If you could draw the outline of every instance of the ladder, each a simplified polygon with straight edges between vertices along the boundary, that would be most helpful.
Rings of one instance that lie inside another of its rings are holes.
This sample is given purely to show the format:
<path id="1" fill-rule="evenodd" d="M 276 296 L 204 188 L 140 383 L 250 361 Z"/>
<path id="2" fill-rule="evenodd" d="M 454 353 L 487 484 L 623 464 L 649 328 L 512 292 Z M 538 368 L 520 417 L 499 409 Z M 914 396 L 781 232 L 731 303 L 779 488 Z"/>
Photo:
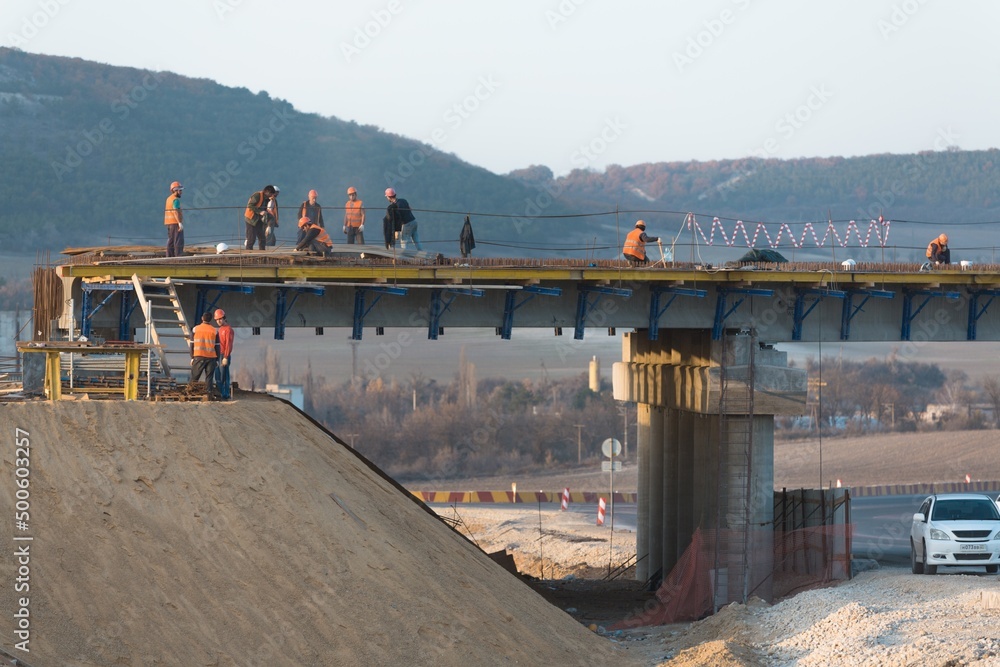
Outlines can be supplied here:
<path id="1" fill-rule="evenodd" d="M 750 479 L 752 461 L 754 419 L 754 349 L 757 343 L 755 332 L 748 334 L 725 335 L 720 364 L 718 487 L 716 528 L 717 532 L 715 554 L 715 611 L 732 601 L 747 603 L 750 593 L 752 538 L 752 510 L 753 490 Z M 736 360 L 738 348 L 743 348 L 744 359 Z"/>
<path id="2" fill-rule="evenodd" d="M 180 303 L 175 284 L 169 278 L 142 278 L 133 273 L 132 279 L 138 302 L 142 309 L 147 325 L 147 342 L 155 346 L 155 354 L 161 373 L 167 377 L 174 377 L 175 372 L 188 372 L 190 364 L 192 332 Z"/>

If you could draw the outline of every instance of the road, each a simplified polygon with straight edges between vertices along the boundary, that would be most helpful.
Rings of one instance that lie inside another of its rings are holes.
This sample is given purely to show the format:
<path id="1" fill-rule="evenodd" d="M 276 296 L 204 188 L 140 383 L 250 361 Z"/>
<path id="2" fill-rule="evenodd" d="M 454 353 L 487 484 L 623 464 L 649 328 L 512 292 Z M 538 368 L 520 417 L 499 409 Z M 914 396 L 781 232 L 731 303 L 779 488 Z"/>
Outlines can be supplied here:
<path id="1" fill-rule="evenodd" d="M 912 518 L 926 494 L 897 496 L 857 497 L 852 499 L 851 513 L 854 526 L 852 552 L 853 558 L 865 558 L 875 560 L 882 564 L 900 565 L 909 563 L 909 534 Z M 614 529 L 634 531 L 636 527 L 636 504 L 617 503 L 614 508 Z M 596 508 L 592 504 L 571 503 L 568 511 L 581 515 L 581 519 L 589 523 L 595 520 Z M 479 505 L 496 511 L 513 510 L 522 512 L 526 505 L 498 504 Z M 559 505 L 552 503 L 543 503 L 543 509 L 556 509 Z M 610 506 L 605 519 L 606 526 L 611 524 Z M 448 505 L 434 505 L 439 508 Z"/>
<path id="2" fill-rule="evenodd" d="M 851 498 L 851 516 L 854 527 L 854 535 L 852 545 L 852 557 L 857 558 L 866 558 L 875 560 L 882 564 L 908 564 L 910 559 L 909 538 L 912 517 L 928 494 L 908 495 Z"/>

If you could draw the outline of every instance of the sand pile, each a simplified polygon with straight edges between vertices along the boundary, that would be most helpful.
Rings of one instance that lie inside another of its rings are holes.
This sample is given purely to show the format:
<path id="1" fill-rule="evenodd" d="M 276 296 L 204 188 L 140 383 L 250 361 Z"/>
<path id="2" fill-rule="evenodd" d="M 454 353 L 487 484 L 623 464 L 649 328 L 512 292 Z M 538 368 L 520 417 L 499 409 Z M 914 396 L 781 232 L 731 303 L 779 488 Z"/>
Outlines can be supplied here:
<path id="1" fill-rule="evenodd" d="M 630 664 L 630 658 L 541 598 L 293 408 L 276 400 L 257 398 L 225 404 L 157 404 L 113 401 L 1 404 L 0 415 L 8 441 L 3 448 L 3 537 L 0 548 L 4 577 L 0 630 L 3 647 L 32 665 L 380 665 L 565 665 Z M 30 653 L 15 652 L 16 572 L 14 533 L 30 537 Z M 27 531 L 14 530 L 15 427 L 27 431 L 30 444 L 30 523 Z"/>

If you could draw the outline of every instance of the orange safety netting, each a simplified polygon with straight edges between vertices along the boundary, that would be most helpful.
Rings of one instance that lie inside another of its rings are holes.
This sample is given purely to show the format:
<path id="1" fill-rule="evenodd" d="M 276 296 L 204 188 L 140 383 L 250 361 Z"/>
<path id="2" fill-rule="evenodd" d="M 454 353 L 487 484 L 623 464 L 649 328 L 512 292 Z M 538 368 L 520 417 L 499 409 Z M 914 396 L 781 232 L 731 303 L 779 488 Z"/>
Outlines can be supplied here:
<path id="1" fill-rule="evenodd" d="M 818 587 L 850 577 L 850 524 L 804 527 L 798 530 L 773 532 L 773 553 L 756 555 L 759 562 L 748 564 L 746 575 L 751 578 L 747 589 L 750 597 L 759 597 L 769 602 L 806 589 Z M 697 528 L 688 547 L 645 607 L 614 625 L 612 630 L 697 620 L 711 614 L 715 605 L 723 606 L 733 601 L 742 601 L 743 585 L 733 585 L 740 590 L 728 595 L 721 593 L 718 601 L 713 598 L 716 581 L 717 543 L 746 537 L 731 531 L 704 531 Z M 738 583 L 742 581 L 742 572 L 726 573 L 726 580 Z M 767 536 L 756 533 L 754 540 Z"/>

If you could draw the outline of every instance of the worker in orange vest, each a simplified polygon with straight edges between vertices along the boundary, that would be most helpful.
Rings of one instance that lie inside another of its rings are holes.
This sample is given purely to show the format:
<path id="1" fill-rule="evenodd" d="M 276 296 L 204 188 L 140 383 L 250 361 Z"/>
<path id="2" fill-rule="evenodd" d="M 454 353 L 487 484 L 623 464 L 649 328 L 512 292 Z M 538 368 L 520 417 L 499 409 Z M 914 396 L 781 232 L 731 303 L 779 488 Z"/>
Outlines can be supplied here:
<path id="1" fill-rule="evenodd" d="M 646 226 L 643 220 L 638 220 L 635 224 L 635 228 L 628 234 L 623 249 L 623 256 L 632 264 L 645 264 L 648 260 L 645 250 L 646 242 L 659 242 L 659 237 L 648 236 L 645 232 Z"/>
<path id="2" fill-rule="evenodd" d="M 168 234 L 166 249 L 166 257 L 176 257 L 183 256 L 184 252 L 183 217 L 180 200 L 183 189 L 181 182 L 174 181 L 170 187 L 171 193 L 166 200 L 164 224 L 166 225 Z"/>
<path id="3" fill-rule="evenodd" d="M 214 374 L 219 352 L 219 343 L 218 334 L 212 323 L 212 314 L 206 311 L 202 316 L 202 323 L 194 327 L 192 338 L 191 382 L 198 382 L 204 373 L 207 392 L 210 397 L 216 395 Z"/>
<path id="4" fill-rule="evenodd" d="M 950 250 L 948 247 L 948 236 L 942 233 L 930 242 L 926 251 L 926 256 L 929 262 L 934 265 L 939 265 L 943 264 L 947 265 L 951 263 L 950 258 Z"/>
<path id="5" fill-rule="evenodd" d="M 296 246 L 295 250 L 311 250 L 329 258 L 331 254 L 333 243 L 326 231 L 307 217 L 302 217 L 299 222 L 299 228 L 305 231 L 305 235 L 302 240 Z"/>
<path id="6" fill-rule="evenodd" d="M 231 358 L 233 350 L 235 336 L 233 327 L 227 322 L 225 310 L 215 309 L 214 317 L 218 330 L 219 352 L 220 360 L 215 372 L 216 385 L 223 400 L 231 400 Z"/>
<path id="7" fill-rule="evenodd" d="M 349 187 L 347 191 L 348 196 L 348 200 L 345 204 L 344 232 L 346 235 L 348 244 L 365 244 L 363 233 L 365 218 L 365 210 L 362 200 L 358 197 L 357 190 L 353 187 Z"/>

